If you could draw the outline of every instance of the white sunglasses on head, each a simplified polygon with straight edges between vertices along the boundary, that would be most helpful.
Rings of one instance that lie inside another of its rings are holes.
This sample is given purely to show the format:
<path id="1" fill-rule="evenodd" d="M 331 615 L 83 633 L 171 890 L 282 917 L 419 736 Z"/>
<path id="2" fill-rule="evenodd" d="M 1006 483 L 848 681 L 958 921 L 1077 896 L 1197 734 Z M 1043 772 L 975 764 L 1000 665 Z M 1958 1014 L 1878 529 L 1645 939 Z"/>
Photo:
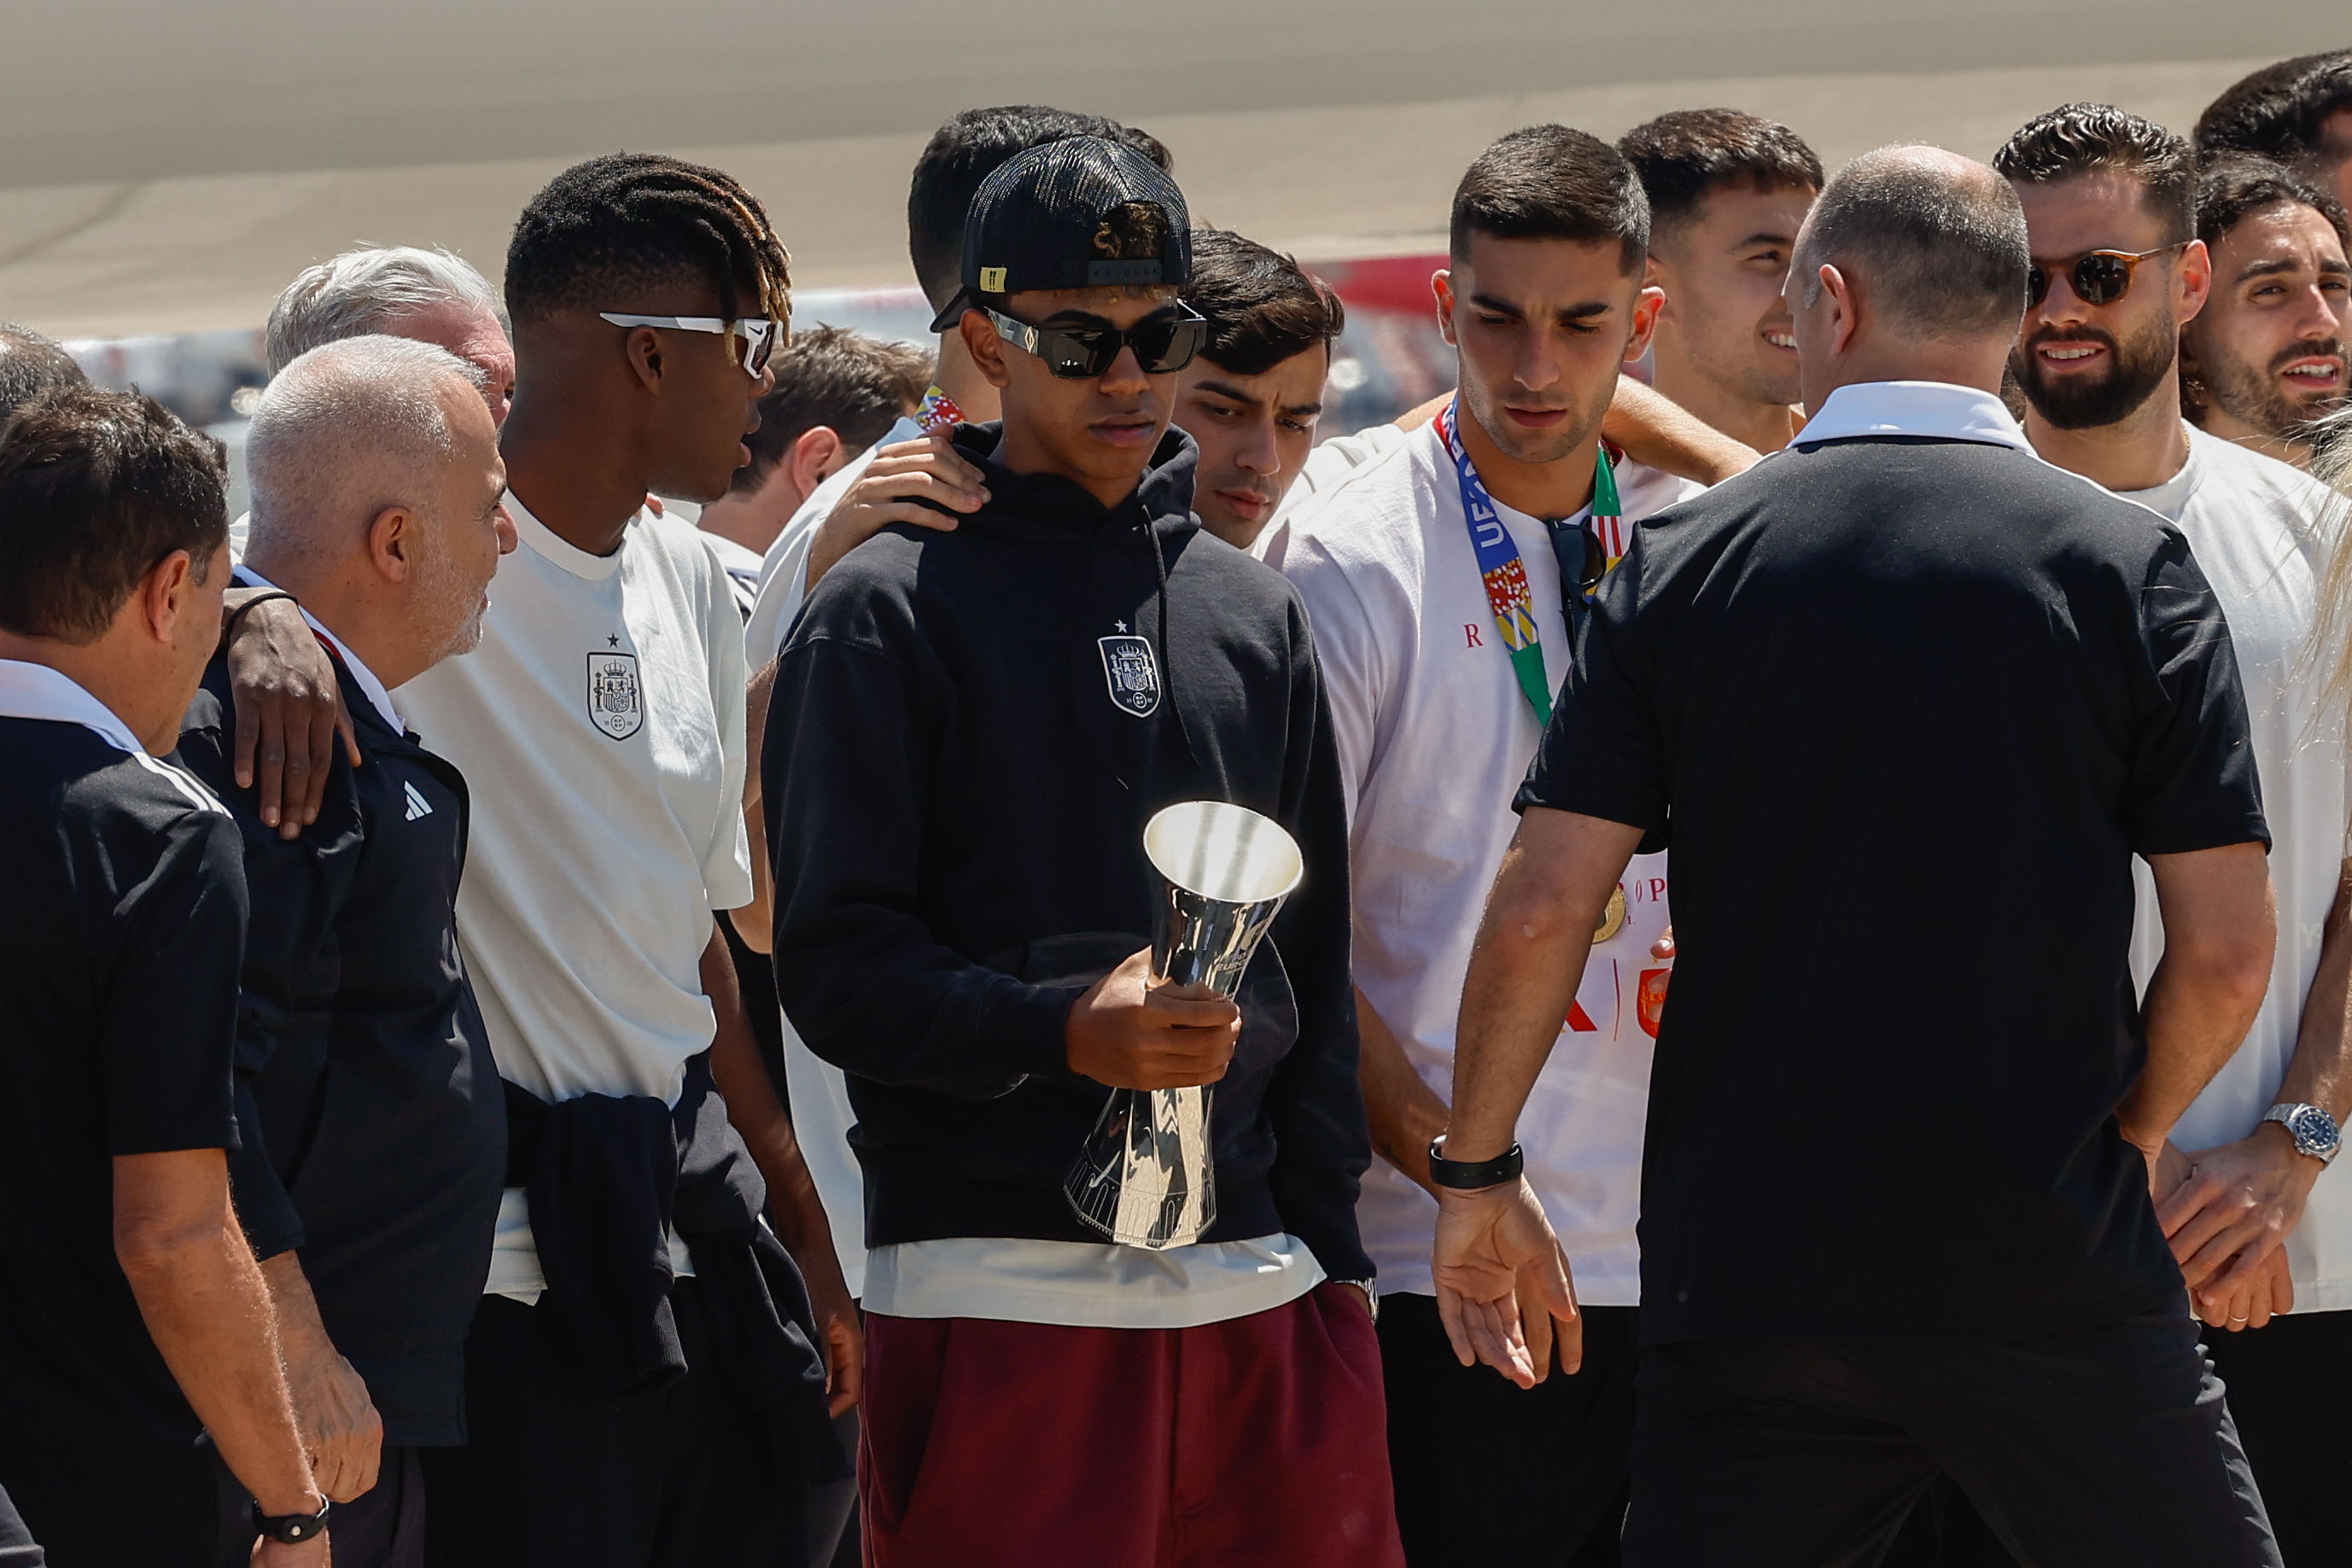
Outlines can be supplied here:
<path id="1" fill-rule="evenodd" d="M 638 315 L 600 312 L 600 318 L 611 324 L 625 328 L 643 327 L 668 328 L 716 334 L 739 336 L 743 340 L 742 366 L 749 374 L 756 378 L 764 371 L 780 335 L 772 319 L 754 318 L 729 320 L 721 318 Z"/>

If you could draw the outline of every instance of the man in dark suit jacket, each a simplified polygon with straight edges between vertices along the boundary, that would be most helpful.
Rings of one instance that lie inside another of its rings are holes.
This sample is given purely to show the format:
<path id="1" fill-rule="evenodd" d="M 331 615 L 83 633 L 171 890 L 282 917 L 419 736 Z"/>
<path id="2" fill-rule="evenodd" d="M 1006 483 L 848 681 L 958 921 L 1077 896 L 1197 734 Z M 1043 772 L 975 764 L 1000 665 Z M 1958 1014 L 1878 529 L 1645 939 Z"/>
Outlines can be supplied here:
<path id="1" fill-rule="evenodd" d="M 466 779 L 405 730 L 388 691 L 478 643 L 488 580 L 516 536 L 502 509 L 505 473 L 479 371 L 438 346 L 368 335 L 310 350 L 280 371 L 257 407 L 247 446 L 255 504 L 244 579 L 297 600 L 332 660 L 367 763 L 335 758 L 314 823 L 291 841 L 263 821 L 257 792 L 234 779 L 234 715 L 226 653 L 215 658 L 184 721 L 178 755 L 229 807 L 241 831 L 251 910 L 236 1029 L 241 1148 L 230 1160 L 236 1204 L 272 1293 L 293 1396 L 335 1513 L 337 1561 L 349 1566 L 422 1563 L 424 1496 L 415 1449 L 464 1442 L 464 1345 L 488 1269 L 505 1159 L 505 1105 L 481 1018 L 458 954 L 454 912 L 468 821 Z"/>
<path id="2" fill-rule="evenodd" d="M 1672 840 L 1681 960 L 1657 1043 L 1643 1192 L 1643 1352 L 1628 1564 L 1874 1563 L 1924 1488 L 1949 1473 L 2023 1562 L 2275 1564 L 2275 1547 L 2149 1197 L 2168 1130 L 2245 1032 L 2266 987 L 2273 929 L 2263 820 L 2228 629 L 2183 537 L 2158 516 L 2038 460 L 1996 394 L 2026 292 L 2028 243 L 2016 196 L 1990 168 L 1916 147 L 1868 154 L 1832 179 L 1805 225 L 1788 284 L 1810 421 L 1794 448 L 1646 522 L 1585 623 L 1465 984 L 1434 1271 L 1457 1349 L 1531 1381 L 1514 1285 L 1575 1332 L 1566 1259 L 1515 1167 L 1511 1125 L 1550 1040 L 1602 902 L 1637 843 Z M 2139 1009 L 2127 967 L 2136 853 L 2153 867 L 2169 946 Z"/>

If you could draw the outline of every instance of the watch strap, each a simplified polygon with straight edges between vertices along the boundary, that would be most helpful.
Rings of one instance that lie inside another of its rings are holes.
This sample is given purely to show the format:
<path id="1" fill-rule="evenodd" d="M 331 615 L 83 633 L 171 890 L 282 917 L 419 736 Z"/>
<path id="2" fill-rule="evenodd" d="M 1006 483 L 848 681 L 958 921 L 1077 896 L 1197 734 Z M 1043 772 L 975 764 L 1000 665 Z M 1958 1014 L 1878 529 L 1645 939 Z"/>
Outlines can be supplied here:
<path id="1" fill-rule="evenodd" d="M 251 1521 L 255 1533 L 284 1544 L 299 1544 L 328 1532 L 331 1503 L 322 1496 L 320 1505 L 315 1513 L 267 1514 L 258 1501 L 252 1503 Z"/>
<path id="2" fill-rule="evenodd" d="M 2282 1103 L 2272 1105 L 2264 1113 L 2262 1122 L 2277 1122 L 2288 1132 L 2297 1153 L 2319 1160 L 2324 1166 L 2331 1163 L 2342 1148 L 2342 1131 L 2326 1108 L 2305 1103 Z M 2310 1111 L 2324 1119 L 2337 1134 L 2336 1138 L 2324 1148 L 2306 1147 L 2305 1135 L 2297 1124 L 2299 1113 Z"/>
<path id="3" fill-rule="evenodd" d="M 1431 1142 L 1428 1153 L 1433 1179 L 1438 1186 L 1453 1189 L 1475 1190 L 1515 1180 L 1524 1172 L 1524 1157 L 1520 1145 L 1516 1141 L 1504 1152 L 1489 1160 L 1474 1162 L 1454 1161 L 1444 1155 L 1444 1135 L 1441 1134 Z"/>

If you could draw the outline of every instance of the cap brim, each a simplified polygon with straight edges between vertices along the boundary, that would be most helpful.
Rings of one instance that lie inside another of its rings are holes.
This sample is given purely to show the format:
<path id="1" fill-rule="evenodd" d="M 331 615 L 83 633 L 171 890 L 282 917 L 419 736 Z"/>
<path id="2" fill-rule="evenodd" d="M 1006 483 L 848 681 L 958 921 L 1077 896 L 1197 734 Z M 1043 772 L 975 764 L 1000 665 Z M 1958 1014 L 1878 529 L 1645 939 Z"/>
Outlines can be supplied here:
<path id="1" fill-rule="evenodd" d="M 943 333 L 955 329 L 965 312 L 978 308 L 969 287 L 960 288 L 932 321 L 929 329 L 935 333 Z"/>

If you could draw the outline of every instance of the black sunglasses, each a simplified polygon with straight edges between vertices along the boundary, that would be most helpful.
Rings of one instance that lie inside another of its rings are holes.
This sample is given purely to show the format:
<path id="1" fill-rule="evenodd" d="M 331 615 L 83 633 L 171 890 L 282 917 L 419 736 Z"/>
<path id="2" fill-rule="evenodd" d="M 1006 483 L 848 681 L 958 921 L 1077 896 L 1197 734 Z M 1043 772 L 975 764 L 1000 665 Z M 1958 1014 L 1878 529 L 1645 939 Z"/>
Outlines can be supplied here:
<path id="1" fill-rule="evenodd" d="M 1547 518 L 1544 523 L 1563 579 L 1563 609 L 1571 616 L 1606 575 L 1608 561 L 1605 548 L 1589 522 L 1573 524 Z"/>
<path id="2" fill-rule="evenodd" d="M 1123 348 L 1133 347 L 1141 370 L 1148 374 L 1168 373 L 1187 367 L 1204 343 L 1208 322 L 1180 301 L 1170 313 L 1156 313 L 1124 330 L 1114 328 L 1035 327 L 987 307 L 979 307 L 1004 338 L 1044 361 L 1051 374 L 1062 379 L 1096 379 L 1109 371 Z"/>
<path id="3" fill-rule="evenodd" d="M 2063 261 L 2033 261 L 2027 289 L 2028 308 L 2039 307 L 2048 296 L 2052 273 L 2064 271 L 2076 296 L 2086 305 L 2102 308 L 2121 299 L 2129 290 L 2138 263 L 2181 248 L 2189 242 L 2185 240 L 2138 254 L 2109 250 L 2094 250 Z"/>

